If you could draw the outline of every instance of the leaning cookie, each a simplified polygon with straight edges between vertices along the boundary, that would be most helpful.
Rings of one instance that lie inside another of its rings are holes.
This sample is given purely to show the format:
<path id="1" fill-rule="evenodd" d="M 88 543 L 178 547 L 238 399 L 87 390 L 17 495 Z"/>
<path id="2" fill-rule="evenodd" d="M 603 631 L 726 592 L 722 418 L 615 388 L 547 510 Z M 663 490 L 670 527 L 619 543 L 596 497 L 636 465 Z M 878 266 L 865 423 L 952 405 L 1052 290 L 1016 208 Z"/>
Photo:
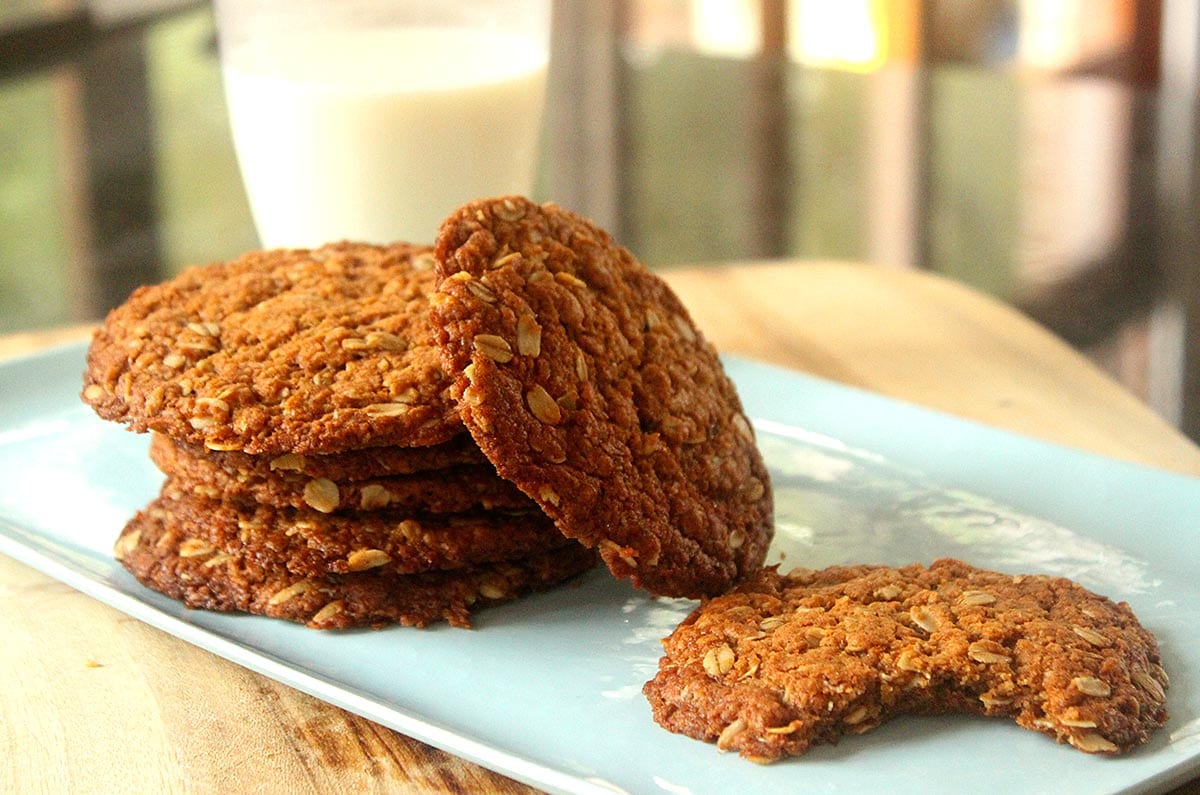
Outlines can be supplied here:
<path id="1" fill-rule="evenodd" d="M 710 742 L 762 763 L 802 753 L 813 744 L 836 742 L 841 735 L 862 733 L 901 713 L 967 712 L 1007 718 L 1089 753 L 1119 754 L 1144 743 L 1167 719 L 1164 691 L 1168 684 L 1156 643 L 1125 603 L 1115 603 L 1064 578 L 994 573 L 952 560 L 940 560 L 928 567 L 841 567 L 783 575 L 769 567 L 734 592 L 704 603 L 666 639 L 658 674 L 644 688 L 656 721 L 667 729 Z"/>
<path id="2" fill-rule="evenodd" d="M 572 212 L 514 197 L 468 203 L 442 223 L 434 254 L 441 282 L 430 306 L 446 370 L 455 376 L 453 390 L 465 425 L 500 474 L 535 499 L 564 534 L 598 550 L 611 571 L 656 594 L 694 597 L 721 593 L 762 564 L 772 533 L 772 497 L 767 473 L 738 397 L 717 356 L 670 288 L 601 230 Z"/>
<path id="3" fill-rule="evenodd" d="M 164 524 L 162 513 L 151 508 L 136 515 L 126 526 L 116 544 L 114 554 L 141 583 L 193 608 L 220 611 L 238 611 L 294 621 L 319 629 L 378 628 L 391 624 L 422 627 L 443 620 L 455 626 L 470 627 L 472 614 L 482 608 L 517 598 L 522 594 L 549 589 L 580 574 L 595 565 L 595 553 L 576 544 L 506 562 L 445 571 L 406 575 L 378 569 L 343 575 L 303 577 L 266 562 L 213 552 L 198 555 L 188 545 L 189 539 Z"/>
<path id="4" fill-rule="evenodd" d="M 255 251 L 229 262 L 190 268 L 166 283 L 138 288 L 97 330 L 89 350 L 83 397 L 101 417 L 217 450 L 237 450 L 255 454 L 332 453 L 369 446 L 426 446 L 448 441 L 462 429 L 432 338 L 427 306 L 435 275 L 428 269 L 430 249 L 402 244 L 385 247 L 340 242 L 317 249 Z"/>

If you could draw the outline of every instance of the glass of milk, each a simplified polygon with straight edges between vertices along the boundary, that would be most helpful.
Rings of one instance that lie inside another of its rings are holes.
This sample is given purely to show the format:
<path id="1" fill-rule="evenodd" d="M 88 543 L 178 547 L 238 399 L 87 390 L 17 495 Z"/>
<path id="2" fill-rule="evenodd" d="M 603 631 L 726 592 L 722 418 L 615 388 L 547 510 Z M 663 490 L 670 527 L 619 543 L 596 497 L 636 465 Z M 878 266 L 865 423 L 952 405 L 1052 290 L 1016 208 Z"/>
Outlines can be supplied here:
<path id="1" fill-rule="evenodd" d="M 531 194 L 535 176 L 549 53 L 550 0 L 216 0 L 222 69 L 234 144 L 257 230 L 263 247 L 312 247 L 336 240 L 432 242 L 441 220 L 460 204 L 476 198 L 509 193 Z"/>

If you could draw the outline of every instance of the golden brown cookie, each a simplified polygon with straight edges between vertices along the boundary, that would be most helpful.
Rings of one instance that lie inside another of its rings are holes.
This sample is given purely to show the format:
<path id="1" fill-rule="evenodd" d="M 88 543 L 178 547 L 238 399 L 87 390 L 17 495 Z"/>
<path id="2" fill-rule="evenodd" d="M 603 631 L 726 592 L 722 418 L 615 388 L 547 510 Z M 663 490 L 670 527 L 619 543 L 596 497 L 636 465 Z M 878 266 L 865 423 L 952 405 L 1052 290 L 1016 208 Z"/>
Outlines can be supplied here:
<path id="1" fill-rule="evenodd" d="M 411 474 L 338 481 L 324 477 L 311 477 L 289 469 L 270 470 L 268 465 L 242 470 L 231 470 L 217 464 L 211 455 L 190 456 L 159 434 L 150 446 L 151 459 L 172 481 L 176 488 L 208 499 L 315 510 L 324 513 L 380 510 L 385 509 L 424 513 L 456 513 L 475 509 L 536 510 L 536 505 L 512 484 L 498 477 L 490 464 L 464 465 L 441 470 L 427 470 Z"/>
<path id="2" fill-rule="evenodd" d="M 1155 638 L 1140 625 L 1127 603 L 1115 603 L 1061 577 L 998 574 L 944 558 L 927 567 L 855 566 L 781 574 L 772 566 L 732 592 L 701 605 L 666 640 L 658 674 L 644 688 L 656 721 L 669 730 L 711 742 L 761 763 L 802 753 L 812 744 L 836 742 L 843 733 L 862 733 L 901 713 L 967 712 L 1008 718 L 1090 753 L 1119 754 L 1143 743 L 1167 720 L 1164 691 L 1168 684 Z"/>
<path id="3" fill-rule="evenodd" d="M 313 628 L 336 629 L 365 626 L 377 628 L 393 623 L 417 627 L 444 620 L 457 627 L 470 627 L 470 614 L 482 608 L 515 598 L 524 593 L 546 589 L 574 577 L 594 565 L 595 553 L 575 544 L 512 561 L 445 571 L 405 575 L 381 569 L 341 575 L 302 577 L 268 561 L 238 558 L 215 550 L 198 551 L 159 508 L 150 505 L 127 524 L 115 546 L 116 557 L 143 584 L 193 608 L 254 613 L 304 623 Z"/>
<path id="4" fill-rule="evenodd" d="M 719 594 L 762 564 L 772 533 L 772 498 L 768 476 L 738 397 L 717 356 L 668 286 L 601 230 L 572 212 L 514 197 L 475 202 L 458 209 L 441 225 L 434 256 L 441 280 L 431 308 L 438 339 L 465 425 L 499 473 L 535 499 L 566 535 L 598 550 L 611 571 L 658 595 L 694 596 Z"/>
<path id="5" fill-rule="evenodd" d="M 317 511 L 215 501 L 198 497 L 168 480 L 159 496 L 146 510 L 161 512 L 168 529 L 189 540 L 190 548 L 226 553 L 304 575 L 342 574 L 377 568 L 409 573 L 507 560 L 561 547 L 569 543 L 539 510 L 513 513 L 495 511 L 432 515 L 386 510 L 346 514 L 322 514 Z"/>
<path id="6" fill-rule="evenodd" d="M 385 247 L 340 242 L 314 250 L 253 251 L 233 261 L 188 269 L 167 283 L 139 288 L 98 328 L 89 351 L 83 398 L 104 418 L 218 450 L 239 450 L 254 454 L 327 453 L 380 445 L 425 446 L 449 441 L 462 427 L 434 346 L 427 307 L 433 284 L 428 248 L 401 244 Z"/>
<path id="7" fill-rule="evenodd" d="M 221 468 L 230 473 L 249 472 L 264 478 L 282 472 L 338 481 L 357 481 L 443 469 L 462 465 L 489 464 L 469 434 L 464 431 L 443 444 L 423 447 L 382 446 L 348 450 L 340 453 L 302 455 L 289 452 L 276 455 L 254 455 L 236 451 L 212 451 L 201 445 L 177 441 L 158 433 L 152 433 L 151 453 L 155 460 L 169 463 L 170 459 L 179 456 L 203 460 L 205 464 Z"/>

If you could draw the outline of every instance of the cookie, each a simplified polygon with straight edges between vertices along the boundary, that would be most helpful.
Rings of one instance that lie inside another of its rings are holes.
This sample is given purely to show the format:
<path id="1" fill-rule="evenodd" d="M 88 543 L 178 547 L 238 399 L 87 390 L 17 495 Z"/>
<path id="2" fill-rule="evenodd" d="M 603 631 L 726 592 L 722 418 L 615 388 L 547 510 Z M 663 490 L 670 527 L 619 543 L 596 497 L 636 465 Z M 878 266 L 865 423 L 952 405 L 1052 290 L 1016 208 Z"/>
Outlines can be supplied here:
<path id="1" fill-rule="evenodd" d="M 468 565 L 501 561 L 558 548 L 569 543 L 538 510 L 521 513 L 483 512 L 424 516 L 390 510 L 344 515 L 252 504 L 240 505 L 200 498 L 168 481 L 159 497 L 147 507 L 173 532 L 188 540 L 188 548 L 199 554 L 223 553 L 279 567 L 300 575 L 343 574 L 377 568 L 403 573 L 456 568 Z"/>
<path id="2" fill-rule="evenodd" d="M 200 445 L 177 441 L 158 433 L 152 433 L 151 454 L 156 460 L 169 463 L 172 458 L 182 456 L 192 459 L 203 459 L 205 464 L 221 468 L 231 473 L 252 472 L 261 477 L 268 477 L 277 472 L 291 472 L 314 478 L 325 478 L 337 481 L 357 481 L 380 477 L 410 474 L 470 464 L 490 464 L 465 430 L 445 443 L 423 447 L 370 447 L 345 451 L 341 453 L 301 455 L 289 452 L 276 455 L 254 455 L 236 451 L 214 451 Z"/>
<path id="3" fill-rule="evenodd" d="M 151 459 L 172 481 L 177 489 L 210 499 L 244 503 L 255 502 L 276 507 L 290 507 L 315 510 L 324 513 L 388 509 L 428 513 L 457 513 L 479 508 L 494 509 L 536 509 L 536 505 L 512 484 L 498 477 L 490 464 L 471 465 L 363 480 L 336 481 L 325 477 L 312 478 L 290 470 L 265 471 L 266 467 L 231 471 L 214 463 L 211 456 L 188 456 L 174 446 L 155 441 L 150 447 Z"/>
<path id="4" fill-rule="evenodd" d="M 598 550 L 609 569 L 655 594 L 694 597 L 719 594 L 762 564 L 772 533 L 772 496 L 767 473 L 736 392 L 718 358 L 669 287 L 599 228 L 567 210 L 511 197 L 471 203 L 454 212 L 441 226 L 434 255 L 440 282 L 430 310 L 464 424 L 498 472 L 536 500 L 564 534 Z"/>
<path id="5" fill-rule="evenodd" d="M 233 261 L 188 269 L 169 282 L 137 289 L 96 331 L 89 351 L 83 397 L 101 417 L 217 450 L 238 450 L 253 454 L 330 453 L 370 446 L 428 446 L 448 441 L 463 429 L 432 339 L 427 307 L 435 276 L 428 268 L 430 249 L 402 244 L 385 247 L 340 242 L 314 250 L 253 251 Z"/>
<path id="6" fill-rule="evenodd" d="M 1116 603 L 1066 579 L 1039 575 L 1008 576 L 944 558 L 927 567 L 856 566 L 780 574 L 775 567 L 765 569 L 734 591 L 700 605 L 666 640 L 658 674 L 643 688 L 657 722 L 669 730 L 711 742 L 761 763 L 802 753 L 815 743 L 835 743 L 842 734 L 862 733 L 901 713 L 965 712 L 1007 718 L 1089 753 L 1120 754 L 1140 745 L 1167 720 L 1164 691 L 1168 684 L 1155 638 L 1140 625 L 1127 603 Z"/>
<path id="7" fill-rule="evenodd" d="M 271 563 L 216 553 L 196 554 L 187 537 L 168 524 L 162 510 L 151 508 L 138 513 L 126 526 L 115 545 L 114 554 L 141 583 L 192 608 L 253 613 L 303 623 L 319 629 L 379 628 L 392 623 L 418 627 L 444 620 L 458 627 L 469 627 L 471 613 L 488 606 L 513 599 L 527 592 L 544 590 L 571 579 L 594 565 L 595 554 L 576 543 L 514 561 L 445 571 L 405 575 L 379 569 L 350 574 L 302 577 Z"/>
<path id="8" fill-rule="evenodd" d="M 312 478 L 324 478 L 340 481 L 358 481 L 372 478 L 410 474 L 474 464 L 490 464 L 468 433 L 464 432 L 441 444 L 422 447 L 383 446 L 348 450 L 340 453 L 302 455 L 290 452 L 274 455 L 253 455 L 238 451 L 214 451 L 200 445 L 177 441 L 158 433 L 152 433 L 151 454 L 162 460 L 175 456 L 203 459 L 206 464 L 219 467 L 229 472 L 253 472 L 263 477 L 279 472 L 292 472 Z"/>

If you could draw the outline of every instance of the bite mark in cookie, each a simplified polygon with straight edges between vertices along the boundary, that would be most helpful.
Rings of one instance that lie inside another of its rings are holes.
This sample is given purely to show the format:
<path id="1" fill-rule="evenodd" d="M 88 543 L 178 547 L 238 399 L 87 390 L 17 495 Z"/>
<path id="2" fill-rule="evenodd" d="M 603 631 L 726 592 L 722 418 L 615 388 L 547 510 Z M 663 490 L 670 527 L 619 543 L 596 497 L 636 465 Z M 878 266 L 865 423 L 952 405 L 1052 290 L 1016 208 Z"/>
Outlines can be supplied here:
<path id="1" fill-rule="evenodd" d="M 772 566 L 732 592 L 703 604 L 666 639 L 658 674 L 644 688 L 656 721 L 669 730 L 711 742 L 761 763 L 802 753 L 814 744 L 836 742 L 841 735 L 862 733 L 901 713 L 965 712 L 1013 719 L 1018 725 L 1047 734 L 1088 753 L 1119 754 L 1145 742 L 1166 720 L 1165 693 L 1168 683 L 1156 642 L 1124 603 L 1115 603 L 1061 577 L 1000 574 L 945 558 L 927 567 L 855 566 L 781 574 Z"/>
<path id="2" fill-rule="evenodd" d="M 464 423 L 499 473 L 537 501 L 563 533 L 597 549 L 611 571 L 656 594 L 693 597 L 721 593 L 762 564 L 772 533 L 772 500 L 768 476 L 737 395 L 718 358 L 669 287 L 597 227 L 568 211 L 511 196 L 468 204 L 443 222 L 434 256 L 441 281 L 431 309 L 438 340 Z"/>

